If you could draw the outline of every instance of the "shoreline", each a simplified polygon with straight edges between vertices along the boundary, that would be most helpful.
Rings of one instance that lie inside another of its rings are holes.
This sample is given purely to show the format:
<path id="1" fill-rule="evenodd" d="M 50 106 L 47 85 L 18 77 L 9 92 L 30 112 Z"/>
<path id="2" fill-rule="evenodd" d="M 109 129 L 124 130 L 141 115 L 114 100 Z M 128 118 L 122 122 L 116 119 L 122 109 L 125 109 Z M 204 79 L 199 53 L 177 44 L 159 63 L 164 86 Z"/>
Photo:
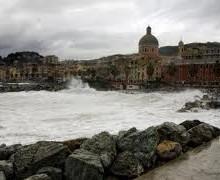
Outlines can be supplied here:
<path id="1" fill-rule="evenodd" d="M 220 147 L 220 137 L 217 137 L 217 138 L 194 149 L 190 150 L 178 158 L 173 160 L 162 166 L 156 168 L 150 171 L 135 179 L 136 180 L 144 180 L 148 179 L 153 180 L 159 180 L 161 176 L 164 179 L 172 179 L 185 180 L 198 179 L 202 180 L 213 179 L 220 179 L 220 175 L 218 170 L 220 165 L 220 159 L 215 157 L 220 157 L 219 149 Z M 210 166 L 212 167 L 210 170 Z"/>
<path id="2" fill-rule="evenodd" d="M 0 93 L 14 92 L 29 91 L 39 91 L 43 90 L 50 91 L 59 91 L 67 89 L 69 89 L 68 85 L 69 83 L 69 81 L 65 82 L 59 82 L 61 83 L 53 82 L 3 82 L 5 83 L 0 82 Z M 107 88 L 102 88 L 91 85 L 90 87 L 98 91 L 111 91 L 126 92 L 130 93 L 135 92 L 142 92 L 146 93 L 155 92 L 177 92 L 184 91 L 190 89 L 196 90 L 194 89 L 196 89 L 206 93 L 215 93 L 219 92 L 219 88 L 214 88 L 194 87 L 180 87 L 170 86 L 166 86 L 156 87 L 158 88 L 152 87 L 135 90 L 128 89 L 122 90 L 106 87 Z"/>
<path id="3" fill-rule="evenodd" d="M 151 170 L 160 167 L 166 166 L 168 162 L 181 156 L 193 149 L 207 143 L 220 136 L 220 129 L 211 125 L 196 120 L 188 121 L 177 124 L 170 122 L 166 122 L 160 125 L 150 127 L 145 130 L 139 130 L 132 128 L 126 131 L 121 131 L 116 135 L 112 135 L 107 132 L 102 132 L 89 138 L 81 138 L 65 141 L 42 141 L 27 145 L 22 145 L 18 144 L 9 146 L 3 145 L 0 146 L 0 175 L 5 176 L 9 180 L 18 180 L 30 177 L 28 180 L 32 180 L 32 178 L 43 175 L 52 180 L 85 180 L 89 179 L 100 180 L 109 180 L 132 179 L 138 177 Z M 58 172 L 60 179 L 52 179 Z"/>
<path id="4" fill-rule="evenodd" d="M 15 92 L 19 92 L 24 91 L 28 92 L 29 91 L 39 91 L 43 90 L 50 91 L 58 91 L 62 90 L 67 89 L 67 86 L 68 82 L 59 82 L 61 83 L 53 82 L 8 82 L 6 83 L 0 83 L 0 93 Z"/>

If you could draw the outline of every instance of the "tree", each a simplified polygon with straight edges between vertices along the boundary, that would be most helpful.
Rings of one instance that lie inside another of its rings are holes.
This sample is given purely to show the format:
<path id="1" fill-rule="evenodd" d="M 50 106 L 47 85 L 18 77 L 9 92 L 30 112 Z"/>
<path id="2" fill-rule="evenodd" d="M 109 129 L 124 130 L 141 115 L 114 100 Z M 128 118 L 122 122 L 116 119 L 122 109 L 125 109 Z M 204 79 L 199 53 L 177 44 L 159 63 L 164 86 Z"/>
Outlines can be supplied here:
<path id="1" fill-rule="evenodd" d="M 172 61 L 168 66 L 168 73 L 170 76 L 174 76 L 177 70 L 177 69 L 174 63 Z"/>
<path id="2" fill-rule="evenodd" d="M 147 68 L 147 74 L 149 78 L 150 79 L 151 79 L 154 73 L 154 67 L 153 63 L 149 62 L 151 63 L 148 63 Z"/>
<path id="3" fill-rule="evenodd" d="M 86 76 L 90 77 L 90 78 L 94 79 L 96 75 L 96 73 L 95 69 L 91 68 L 90 68 L 86 70 Z"/>
<path id="4" fill-rule="evenodd" d="M 115 65 L 111 65 L 110 68 L 110 73 L 113 75 L 114 79 L 115 80 L 117 76 L 118 76 L 120 72 L 119 71 Z"/>
<path id="5" fill-rule="evenodd" d="M 96 75 L 96 70 L 95 69 L 91 69 L 91 73 L 92 79 L 95 79 Z"/>

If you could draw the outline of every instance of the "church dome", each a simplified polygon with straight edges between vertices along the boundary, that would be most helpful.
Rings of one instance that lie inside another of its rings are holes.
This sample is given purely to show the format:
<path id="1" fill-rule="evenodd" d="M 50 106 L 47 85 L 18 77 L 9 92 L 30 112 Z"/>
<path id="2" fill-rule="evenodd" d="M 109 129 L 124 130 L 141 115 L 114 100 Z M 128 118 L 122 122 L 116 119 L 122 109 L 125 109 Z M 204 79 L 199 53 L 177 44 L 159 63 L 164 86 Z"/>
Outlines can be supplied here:
<path id="1" fill-rule="evenodd" d="M 179 46 L 184 46 L 184 44 L 182 40 L 180 41 L 179 42 Z"/>
<path id="2" fill-rule="evenodd" d="M 151 34 L 151 27 L 148 26 L 147 29 L 147 34 L 141 38 L 139 42 L 139 46 L 159 46 L 159 43 L 156 37 Z"/>

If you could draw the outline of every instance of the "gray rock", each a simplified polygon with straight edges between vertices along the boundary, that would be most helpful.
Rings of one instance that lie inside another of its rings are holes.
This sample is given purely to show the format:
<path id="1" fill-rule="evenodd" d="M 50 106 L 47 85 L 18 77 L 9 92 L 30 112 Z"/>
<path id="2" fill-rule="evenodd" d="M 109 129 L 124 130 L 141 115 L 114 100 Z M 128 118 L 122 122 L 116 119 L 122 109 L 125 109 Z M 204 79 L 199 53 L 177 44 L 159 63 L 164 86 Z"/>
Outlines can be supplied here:
<path id="1" fill-rule="evenodd" d="M 100 159 L 99 155 L 96 154 L 83 149 L 79 149 L 79 150 L 74 151 L 74 153 L 69 156 L 66 161 L 65 166 L 65 170 L 66 180 L 103 180 L 104 176 L 104 169 Z"/>
<path id="2" fill-rule="evenodd" d="M 197 120 L 187 120 L 179 124 L 185 127 L 186 129 L 187 130 L 188 130 L 202 123 L 201 121 Z"/>
<path id="3" fill-rule="evenodd" d="M 117 153 L 116 148 L 116 142 L 114 137 L 107 132 L 103 132 L 94 136 L 90 139 L 86 140 L 81 146 L 81 148 L 96 154 L 100 155 L 101 160 L 104 167 L 107 168 L 111 165 Z"/>
<path id="4" fill-rule="evenodd" d="M 115 176 L 110 175 L 110 176 L 105 177 L 105 180 L 120 180 L 120 178 Z"/>
<path id="5" fill-rule="evenodd" d="M 138 132 L 138 130 L 134 127 L 126 131 L 120 131 L 118 134 L 118 139 L 120 139 L 129 135 L 133 133 Z"/>
<path id="6" fill-rule="evenodd" d="M 196 126 L 188 131 L 188 132 L 190 135 L 190 140 L 188 144 L 189 146 L 194 147 L 195 147 L 211 140 L 215 138 L 220 135 L 220 129 L 217 128 L 205 123 L 199 124 L 201 125 Z"/>
<path id="7" fill-rule="evenodd" d="M 156 162 L 156 157 L 157 159 L 156 155 L 155 151 L 150 152 L 148 153 L 140 152 L 136 152 L 134 153 L 135 157 L 139 160 L 145 169 L 152 168 L 153 168 Z"/>
<path id="8" fill-rule="evenodd" d="M 148 153 L 152 151 L 153 150 L 155 150 L 158 142 L 159 141 L 157 132 L 155 127 L 151 127 L 143 131 L 136 131 L 127 135 L 125 135 L 118 139 L 117 145 L 119 150 L 119 151 L 124 152 L 122 151 L 139 152 L 143 152 Z"/>
<path id="9" fill-rule="evenodd" d="M 69 155 L 69 151 L 67 147 L 62 144 L 53 142 L 40 142 L 30 145 L 24 146 L 21 148 L 12 156 L 10 160 L 13 162 L 15 170 L 15 174 L 17 179 L 23 179 L 28 177 L 35 173 L 40 169 L 44 167 L 51 166 L 61 168 L 64 166 L 65 158 Z"/>
<path id="10" fill-rule="evenodd" d="M 0 180 L 7 180 L 5 175 L 3 171 L 0 171 Z"/>
<path id="11" fill-rule="evenodd" d="M 163 140 L 168 140 L 180 143 L 183 147 L 185 145 L 189 142 L 190 136 L 188 132 L 187 132 L 185 127 L 181 125 L 178 125 L 172 122 L 166 122 L 161 125 L 157 127 L 157 131 L 160 137 L 160 142 L 165 141 Z"/>
<path id="12" fill-rule="evenodd" d="M 8 160 L 12 154 L 14 154 L 18 149 L 22 147 L 22 145 L 20 144 L 13 145 L 11 146 L 7 146 L 4 144 L 3 143 L 0 147 L 0 160 Z"/>
<path id="13" fill-rule="evenodd" d="M 119 154 L 118 155 L 112 166 L 110 170 L 114 175 L 119 176 L 123 178 L 134 178 L 140 175 L 144 172 L 144 169 L 141 163 L 140 162 L 132 152 L 126 151 Z"/>
<path id="14" fill-rule="evenodd" d="M 213 100 L 209 102 L 207 102 L 207 106 L 210 108 L 215 109 L 219 109 L 220 107 L 220 100 Z"/>
<path id="15" fill-rule="evenodd" d="M 82 144 L 86 139 L 87 141 L 87 138 L 79 138 L 77 139 L 69 140 L 62 142 L 61 143 L 67 146 L 71 152 L 76 151 L 74 150 L 79 149 Z"/>
<path id="16" fill-rule="evenodd" d="M 42 169 L 38 170 L 37 174 L 47 174 L 51 179 L 52 180 L 62 180 L 62 170 L 58 168 L 50 167 L 43 167 L 45 168 L 40 168 Z"/>
<path id="17" fill-rule="evenodd" d="M 10 162 L 8 162 L 4 160 L 2 161 L 0 161 L 0 171 L 3 171 L 7 179 L 8 180 L 14 180 L 14 179 L 13 164 Z"/>
<path id="18" fill-rule="evenodd" d="M 142 163 L 145 168 L 148 168 L 153 165 L 154 159 L 154 155 L 156 151 L 157 144 L 159 143 L 159 137 L 157 131 L 158 130 L 154 127 L 151 127 L 143 131 L 135 131 L 131 133 L 126 134 L 120 137 L 119 138 L 117 143 L 119 151 L 121 152 L 128 151 L 134 153 L 134 154 Z"/>
<path id="19" fill-rule="evenodd" d="M 194 102 L 189 102 L 185 103 L 184 107 L 177 111 L 180 112 L 195 111 L 195 110 L 200 109 L 207 109 L 205 110 L 214 109 L 220 108 L 220 102 L 214 98 L 212 97 L 207 96 L 209 95 L 204 95 L 203 97 L 198 100 L 192 101 Z"/>
<path id="20" fill-rule="evenodd" d="M 39 175 L 34 175 L 25 179 L 26 180 L 51 180 L 51 178 L 46 174 L 37 174 Z"/>

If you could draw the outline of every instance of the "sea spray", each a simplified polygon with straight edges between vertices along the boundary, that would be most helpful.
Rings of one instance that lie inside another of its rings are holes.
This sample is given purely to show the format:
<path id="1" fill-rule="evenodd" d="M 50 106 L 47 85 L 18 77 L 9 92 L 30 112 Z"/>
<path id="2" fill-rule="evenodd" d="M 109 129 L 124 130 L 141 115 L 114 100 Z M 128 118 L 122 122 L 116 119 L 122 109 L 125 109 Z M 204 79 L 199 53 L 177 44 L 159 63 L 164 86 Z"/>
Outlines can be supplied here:
<path id="1" fill-rule="evenodd" d="M 0 129 L 0 141 L 9 144 L 19 143 L 26 144 L 42 140 L 63 140 L 81 137 L 89 137 L 102 131 L 108 131 L 112 133 L 116 133 L 121 130 L 125 130 L 134 127 L 142 129 L 168 121 L 179 123 L 185 120 L 197 119 L 214 125 L 220 127 L 219 121 L 220 115 L 220 110 L 202 110 L 198 113 L 188 112 L 190 113 L 181 113 L 175 112 L 179 109 L 187 102 L 193 100 L 198 96 L 202 97 L 203 93 L 198 90 L 189 90 L 177 92 L 159 92 L 127 94 L 115 91 L 97 91 L 91 88 L 79 79 L 73 79 L 69 89 L 56 92 L 38 91 L 40 92 L 28 92 L 8 93 L 0 94 L 0 124 L 3 128 Z"/>

